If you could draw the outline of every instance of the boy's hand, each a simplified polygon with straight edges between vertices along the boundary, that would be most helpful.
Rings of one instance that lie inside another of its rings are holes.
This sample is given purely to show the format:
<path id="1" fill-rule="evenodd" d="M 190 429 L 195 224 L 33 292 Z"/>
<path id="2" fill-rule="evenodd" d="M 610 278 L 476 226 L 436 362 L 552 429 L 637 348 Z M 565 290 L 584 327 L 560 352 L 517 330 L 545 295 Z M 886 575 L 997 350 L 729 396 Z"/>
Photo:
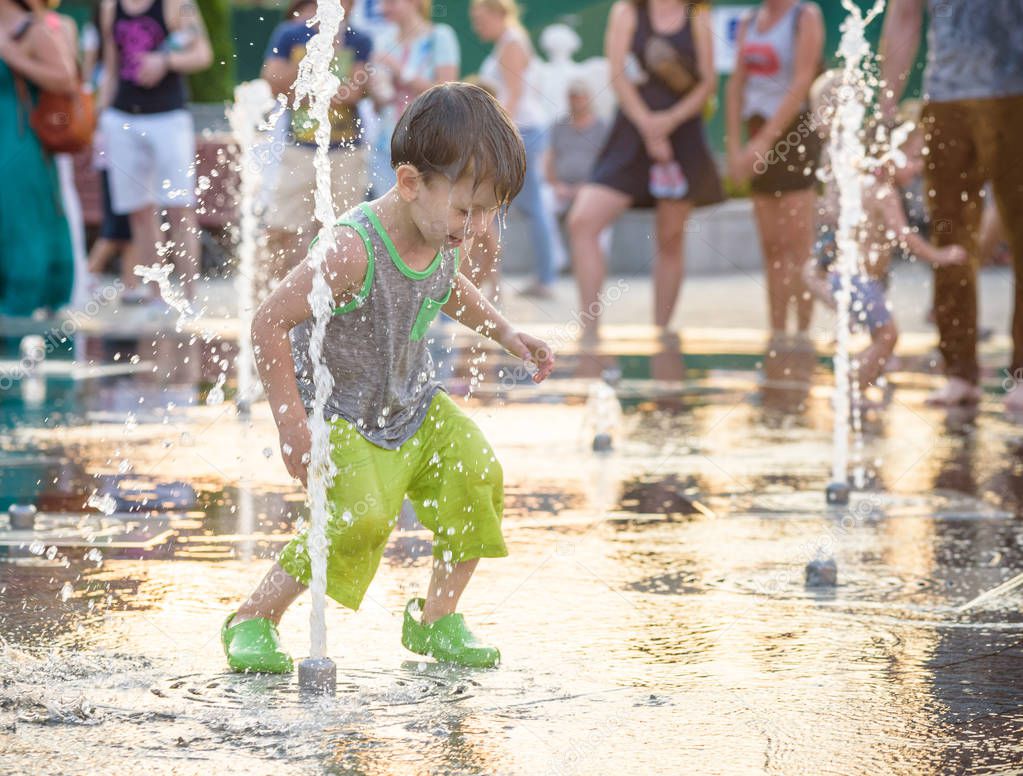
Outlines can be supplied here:
<path id="1" fill-rule="evenodd" d="M 307 472 L 310 459 L 311 439 L 308 423 L 303 418 L 297 421 L 280 427 L 280 438 L 282 455 L 286 468 L 291 476 L 301 481 L 303 485 L 307 485 Z"/>
<path id="2" fill-rule="evenodd" d="M 963 264 L 968 260 L 968 255 L 965 249 L 959 245 L 949 245 L 937 249 L 936 254 L 936 264 L 940 266 Z"/>
<path id="3" fill-rule="evenodd" d="M 501 343 L 510 353 L 523 359 L 527 363 L 536 364 L 537 370 L 532 377 L 534 383 L 540 383 L 549 376 L 553 369 L 555 360 L 552 350 L 548 344 L 537 338 L 522 332 L 513 332 L 506 341 Z"/>

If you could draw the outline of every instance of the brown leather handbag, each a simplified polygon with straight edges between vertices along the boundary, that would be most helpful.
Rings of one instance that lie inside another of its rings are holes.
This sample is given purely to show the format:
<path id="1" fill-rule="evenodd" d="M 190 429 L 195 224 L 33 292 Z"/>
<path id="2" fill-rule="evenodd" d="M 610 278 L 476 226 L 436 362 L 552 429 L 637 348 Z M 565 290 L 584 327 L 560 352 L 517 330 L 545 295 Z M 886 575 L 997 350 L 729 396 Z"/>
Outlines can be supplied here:
<path id="1" fill-rule="evenodd" d="M 85 90 L 79 82 L 74 94 L 67 95 L 44 91 L 40 93 L 39 98 L 29 117 L 29 122 L 44 149 L 51 153 L 74 153 L 89 147 L 91 144 L 96 125 L 96 118 L 93 94 Z"/>

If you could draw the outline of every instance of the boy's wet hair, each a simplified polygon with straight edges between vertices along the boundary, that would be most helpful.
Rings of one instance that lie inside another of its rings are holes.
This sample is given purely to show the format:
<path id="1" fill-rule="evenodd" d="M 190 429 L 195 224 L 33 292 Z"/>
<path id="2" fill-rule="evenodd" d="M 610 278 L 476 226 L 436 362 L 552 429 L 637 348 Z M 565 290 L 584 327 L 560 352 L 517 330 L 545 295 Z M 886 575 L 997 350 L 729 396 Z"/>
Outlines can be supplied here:
<path id="1" fill-rule="evenodd" d="M 493 184 L 499 205 L 507 205 L 518 194 L 523 184 L 526 165 L 526 157 L 522 138 L 508 114 L 486 90 L 468 83 L 452 82 L 432 87 L 413 101 L 401 117 L 391 139 L 392 165 L 395 169 L 402 164 L 412 165 L 427 178 L 438 173 L 453 183 L 467 175 L 472 177 L 474 190 L 485 182 Z"/>

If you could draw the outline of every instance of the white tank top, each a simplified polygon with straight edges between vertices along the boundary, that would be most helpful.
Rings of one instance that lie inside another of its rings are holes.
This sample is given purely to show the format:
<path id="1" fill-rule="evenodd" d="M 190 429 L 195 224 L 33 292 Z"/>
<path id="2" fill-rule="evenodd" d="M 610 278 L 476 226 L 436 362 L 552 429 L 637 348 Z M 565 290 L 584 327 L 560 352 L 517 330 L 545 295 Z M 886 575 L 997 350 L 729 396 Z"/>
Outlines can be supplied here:
<path id="1" fill-rule="evenodd" d="M 529 62 L 523 77 L 522 91 L 512 118 L 518 127 L 541 128 L 550 124 L 540 93 L 536 90 L 537 78 L 537 56 L 525 30 L 517 25 L 510 25 L 496 42 L 492 52 L 481 65 L 479 71 L 481 79 L 495 88 L 498 101 L 503 105 L 507 105 L 508 89 L 499 61 L 502 48 L 511 41 L 519 41 L 526 49 L 529 56 Z"/>
<path id="2" fill-rule="evenodd" d="M 795 60 L 796 32 L 801 3 L 797 3 L 763 34 L 757 30 L 757 10 L 748 17 L 744 42 L 740 53 L 747 75 L 744 91 L 742 118 L 746 120 L 758 115 L 767 120 L 775 114 L 786 96 L 794 76 Z"/>

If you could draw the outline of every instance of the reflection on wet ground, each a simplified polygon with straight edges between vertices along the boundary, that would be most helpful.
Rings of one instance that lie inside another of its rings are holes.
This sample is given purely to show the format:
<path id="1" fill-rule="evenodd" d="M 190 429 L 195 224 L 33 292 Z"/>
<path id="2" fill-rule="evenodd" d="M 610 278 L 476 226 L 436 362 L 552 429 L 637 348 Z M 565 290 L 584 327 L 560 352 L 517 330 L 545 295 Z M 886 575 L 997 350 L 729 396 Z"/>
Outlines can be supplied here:
<path id="1" fill-rule="evenodd" d="M 1023 431 L 999 415 L 994 398 L 973 415 L 946 415 L 923 405 L 928 375 L 901 372 L 885 408 L 867 415 L 855 458 L 864 468 L 864 485 L 846 509 L 824 508 L 831 428 L 828 364 L 809 350 L 720 349 L 707 342 L 634 342 L 618 351 L 566 355 L 554 380 L 534 390 L 503 359 L 459 346 L 440 356 L 451 391 L 464 394 L 477 366 L 486 376 L 464 405 L 501 453 L 507 485 L 506 532 L 512 557 L 482 564 L 462 606 L 477 628 L 502 646 L 505 662 L 497 671 L 470 671 L 414 660 L 399 645 L 400 613 L 406 600 L 426 587 L 430 537 L 412 520 L 401 521 L 362 611 L 329 610 L 329 641 L 339 672 L 338 695 L 326 700 L 300 696 L 294 679 L 226 674 L 217 634 L 222 619 L 250 588 L 305 513 L 302 494 L 284 474 L 266 405 L 241 418 L 230 403 L 207 403 L 222 354 L 184 341 L 152 350 L 131 342 L 86 342 L 96 361 L 129 368 L 97 376 L 72 375 L 55 363 L 45 378 L 45 395 L 2 392 L 2 506 L 32 498 L 41 511 L 34 531 L 13 531 L 0 516 L 0 742 L 5 772 L 121 772 L 144 757 L 147 769 L 158 773 L 558 774 L 625 773 L 944 773 L 1010 770 L 1023 761 L 1023 595 L 1018 590 L 963 608 L 1023 569 Z M 613 381 L 622 406 L 609 453 L 593 453 L 592 371 Z M 283 621 L 284 640 L 297 656 L 308 643 L 308 603 L 301 600 Z M 826 555 L 838 563 L 835 587 L 806 588 L 804 565 Z"/>

